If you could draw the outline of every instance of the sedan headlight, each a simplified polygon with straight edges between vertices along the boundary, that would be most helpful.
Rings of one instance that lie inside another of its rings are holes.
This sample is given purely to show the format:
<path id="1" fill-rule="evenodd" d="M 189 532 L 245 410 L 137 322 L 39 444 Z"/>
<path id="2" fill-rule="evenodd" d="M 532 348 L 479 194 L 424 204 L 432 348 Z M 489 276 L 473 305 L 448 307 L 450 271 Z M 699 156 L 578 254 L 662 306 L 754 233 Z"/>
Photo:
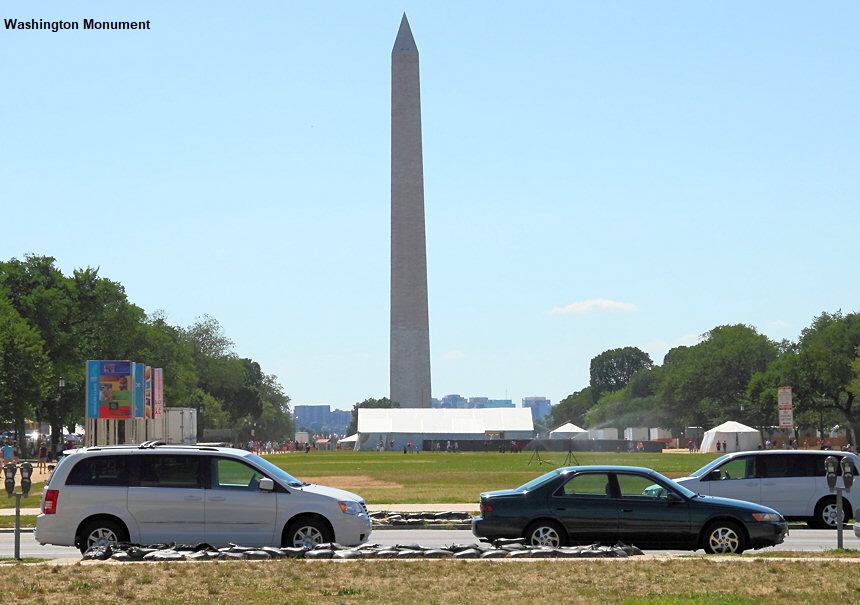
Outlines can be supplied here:
<path id="1" fill-rule="evenodd" d="M 775 513 L 753 513 L 752 515 L 755 520 L 762 522 L 782 522 L 783 518 L 779 514 Z"/>
<path id="2" fill-rule="evenodd" d="M 364 509 L 359 502 L 353 501 L 339 501 L 338 503 L 343 513 L 357 516 L 364 513 Z"/>

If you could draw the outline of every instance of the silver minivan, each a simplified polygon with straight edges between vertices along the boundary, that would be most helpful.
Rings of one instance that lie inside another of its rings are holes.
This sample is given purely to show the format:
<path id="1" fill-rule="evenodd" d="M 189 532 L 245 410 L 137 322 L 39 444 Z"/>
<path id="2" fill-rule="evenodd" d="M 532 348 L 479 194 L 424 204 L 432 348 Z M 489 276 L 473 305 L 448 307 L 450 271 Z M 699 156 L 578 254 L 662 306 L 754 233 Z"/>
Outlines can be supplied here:
<path id="1" fill-rule="evenodd" d="M 830 490 L 826 480 L 824 462 L 831 455 L 839 459 L 847 457 L 854 463 L 854 475 L 860 467 L 860 458 L 852 453 L 836 451 L 804 450 L 763 450 L 730 453 L 718 458 L 684 478 L 676 479 L 677 483 L 701 494 L 739 499 L 757 503 L 775 509 L 788 519 L 802 519 L 819 528 L 837 528 L 837 506 L 836 495 Z M 850 517 L 853 511 L 852 502 L 860 500 L 850 493 L 843 493 L 843 517 Z M 837 487 L 843 487 L 841 475 L 837 483 Z M 855 490 L 860 491 L 860 487 L 855 482 Z"/>
<path id="2" fill-rule="evenodd" d="M 207 543 L 218 548 L 231 543 L 250 546 L 308 546 L 331 542 L 354 546 L 367 541 L 372 530 L 364 499 L 348 491 L 304 483 L 263 458 L 245 450 L 206 446 L 174 446 L 155 441 L 133 446 L 100 446 L 71 450 L 58 463 L 42 491 L 41 511 L 36 520 L 35 539 L 42 544 L 78 546 L 82 552 L 93 546 L 122 542 L 141 544 L 175 543 L 186 544 Z"/>

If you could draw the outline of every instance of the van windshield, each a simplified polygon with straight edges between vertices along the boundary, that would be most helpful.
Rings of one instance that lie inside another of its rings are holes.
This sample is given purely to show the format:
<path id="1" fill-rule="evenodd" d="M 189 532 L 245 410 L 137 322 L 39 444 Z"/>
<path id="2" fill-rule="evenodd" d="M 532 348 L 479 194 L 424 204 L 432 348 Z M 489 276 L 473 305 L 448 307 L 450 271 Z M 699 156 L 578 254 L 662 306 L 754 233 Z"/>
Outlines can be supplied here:
<path id="1" fill-rule="evenodd" d="M 707 475 L 711 471 L 719 466 L 728 459 L 731 455 L 723 455 L 697 470 L 691 473 L 689 476 L 699 478 Z"/>
<path id="2" fill-rule="evenodd" d="M 307 484 L 297 479 L 282 469 L 276 466 L 267 460 L 253 453 L 249 453 L 244 457 L 251 461 L 259 467 L 265 470 L 271 476 L 277 479 L 285 485 L 291 487 L 301 487 Z"/>

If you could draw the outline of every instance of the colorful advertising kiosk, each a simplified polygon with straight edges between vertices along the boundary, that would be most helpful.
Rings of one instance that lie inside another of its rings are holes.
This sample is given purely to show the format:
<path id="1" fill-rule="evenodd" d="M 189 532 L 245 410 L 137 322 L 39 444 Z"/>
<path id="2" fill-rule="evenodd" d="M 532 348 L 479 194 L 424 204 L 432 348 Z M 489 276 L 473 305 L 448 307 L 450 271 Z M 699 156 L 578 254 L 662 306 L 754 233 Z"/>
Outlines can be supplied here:
<path id="1" fill-rule="evenodd" d="M 87 445 L 100 445 L 141 442 L 160 432 L 155 424 L 161 419 L 163 374 L 160 368 L 152 368 L 144 364 L 125 360 L 91 360 L 87 362 L 86 419 L 85 441 Z"/>

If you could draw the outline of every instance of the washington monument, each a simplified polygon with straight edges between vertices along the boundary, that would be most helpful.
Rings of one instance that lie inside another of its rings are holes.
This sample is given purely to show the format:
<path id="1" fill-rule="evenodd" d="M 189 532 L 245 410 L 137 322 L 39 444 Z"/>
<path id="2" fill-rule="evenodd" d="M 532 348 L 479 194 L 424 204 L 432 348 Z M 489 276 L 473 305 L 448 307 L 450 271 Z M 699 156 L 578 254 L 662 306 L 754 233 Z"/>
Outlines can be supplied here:
<path id="1" fill-rule="evenodd" d="M 407 19 L 404 13 L 392 52 L 391 127 L 391 284 L 390 329 L 390 399 L 402 408 L 431 408 L 431 385 L 424 205 L 423 168 L 418 51 Z"/>

